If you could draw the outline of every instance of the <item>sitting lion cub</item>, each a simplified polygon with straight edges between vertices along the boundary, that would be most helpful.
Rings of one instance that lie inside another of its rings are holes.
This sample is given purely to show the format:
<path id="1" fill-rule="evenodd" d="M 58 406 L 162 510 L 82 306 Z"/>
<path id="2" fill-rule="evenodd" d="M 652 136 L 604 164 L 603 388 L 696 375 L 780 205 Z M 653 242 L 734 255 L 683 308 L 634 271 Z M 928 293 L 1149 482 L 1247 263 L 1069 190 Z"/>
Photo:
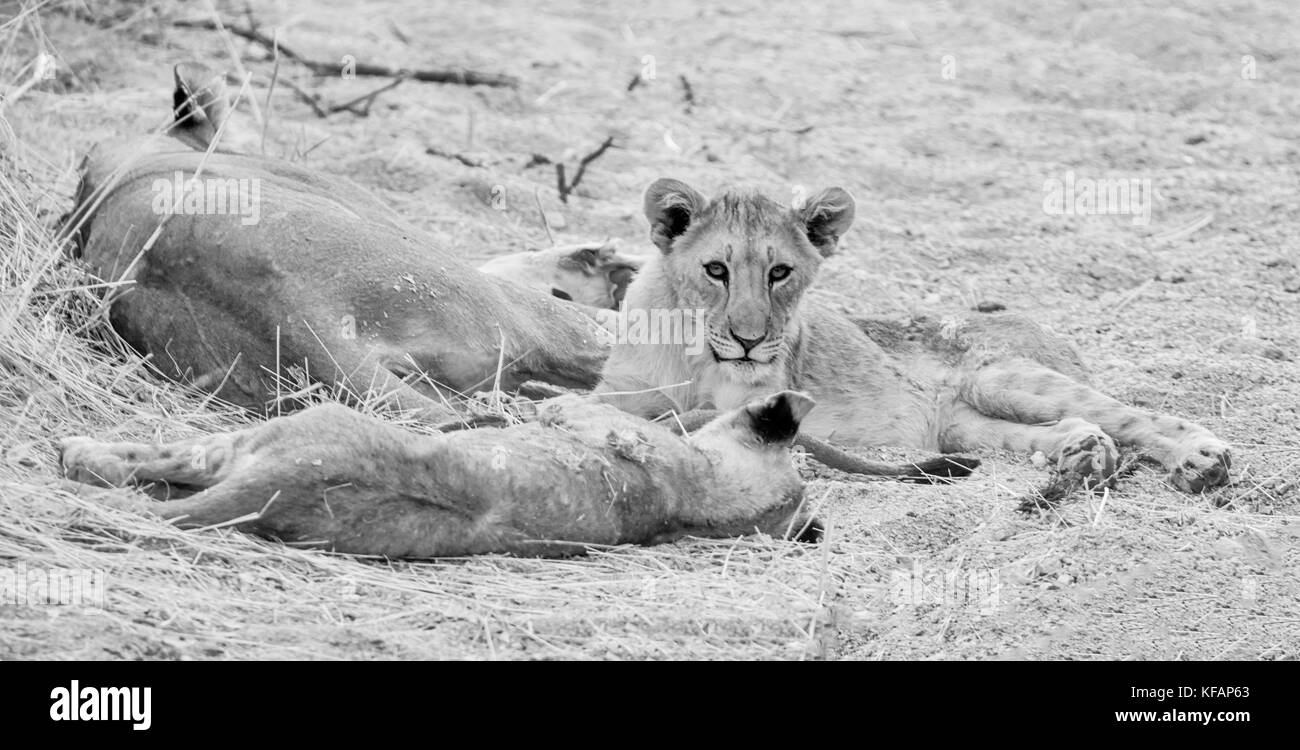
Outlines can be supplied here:
<path id="1" fill-rule="evenodd" d="M 155 495 L 196 494 L 169 502 L 127 501 L 133 509 L 150 510 L 194 528 L 238 520 L 241 530 L 347 553 L 421 558 L 497 552 L 544 556 L 581 553 L 585 544 L 662 544 L 688 535 L 716 537 L 761 533 L 817 538 L 816 522 L 800 517 L 803 486 L 788 449 L 813 401 L 800 393 L 782 392 L 748 403 L 719 417 L 688 438 L 605 405 L 570 395 L 547 403 L 534 421 L 503 429 L 483 428 L 430 436 L 411 433 L 338 405 L 321 405 L 244 430 L 160 446 L 69 438 L 61 442 L 62 467 L 69 478 L 103 486 L 151 485 Z"/>
<path id="2" fill-rule="evenodd" d="M 711 200 L 680 181 L 661 178 L 648 188 L 643 205 L 659 254 L 646 262 L 626 291 L 625 315 L 677 336 L 620 336 L 606 363 L 599 390 L 606 401 L 639 415 L 655 417 L 669 410 L 730 409 L 760 394 L 791 388 L 806 391 L 822 405 L 804 427 L 806 432 L 847 445 L 887 445 L 948 452 L 995 448 L 1045 453 L 1064 474 L 1077 476 L 1090 486 L 1111 485 L 1116 468 L 1116 441 L 1143 449 L 1168 467 L 1173 485 L 1193 493 L 1228 481 L 1229 446 L 1193 422 L 1131 408 L 1089 387 L 1087 373 L 1071 345 L 1032 322 L 1015 316 L 987 316 L 969 324 L 896 326 L 855 322 L 828 307 L 809 286 L 854 219 L 855 203 L 845 190 L 831 187 L 792 209 L 753 192 L 730 190 Z M 656 316 L 673 325 L 655 326 Z"/>

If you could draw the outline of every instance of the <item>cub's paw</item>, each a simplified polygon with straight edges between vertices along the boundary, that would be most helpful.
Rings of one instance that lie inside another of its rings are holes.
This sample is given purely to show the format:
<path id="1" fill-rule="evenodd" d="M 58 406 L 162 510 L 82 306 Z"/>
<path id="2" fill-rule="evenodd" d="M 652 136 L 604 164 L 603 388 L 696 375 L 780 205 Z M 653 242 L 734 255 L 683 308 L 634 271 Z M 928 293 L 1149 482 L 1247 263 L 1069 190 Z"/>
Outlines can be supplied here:
<path id="1" fill-rule="evenodd" d="M 1199 493 L 1228 483 L 1231 458 L 1229 445 L 1207 431 L 1191 435 L 1180 441 L 1167 465 L 1170 470 L 1168 481 L 1177 488 L 1187 493 Z"/>
<path id="2" fill-rule="evenodd" d="M 124 462 L 107 449 L 107 444 L 85 437 L 70 437 L 59 440 L 56 444 L 61 469 L 64 476 L 68 479 L 76 482 L 103 487 L 113 487 L 124 486 L 127 482 L 127 468 Z"/>
<path id="3" fill-rule="evenodd" d="M 1090 490 L 1098 490 L 1115 487 L 1118 464 L 1118 450 L 1115 442 L 1098 427 L 1082 421 L 1078 426 L 1070 430 L 1062 441 L 1057 461 L 1057 470 L 1063 477 L 1078 479 L 1083 487 Z"/>

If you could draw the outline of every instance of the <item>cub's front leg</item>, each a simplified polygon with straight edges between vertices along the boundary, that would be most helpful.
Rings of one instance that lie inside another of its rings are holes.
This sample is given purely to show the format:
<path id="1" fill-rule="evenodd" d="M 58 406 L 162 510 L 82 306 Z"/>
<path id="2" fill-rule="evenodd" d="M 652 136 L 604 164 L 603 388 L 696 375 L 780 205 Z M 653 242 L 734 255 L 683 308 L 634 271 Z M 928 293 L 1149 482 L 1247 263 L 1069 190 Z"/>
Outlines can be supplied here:
<path id="1" fill-rule="evenodd" d="M 962 401 L 984 415 L 1022 424 L 1052 423 L 1072 417 L 1079 418 L 1098 426 L 1118 443 L 1137 447 L 1161 462 L 1169 471 L 1169 482 L 1182 491 L 1196 493 L 1227 484 L 1231 465 L 1230 446 L 1207 429 L 1193 422 L 1173 416 L 1155 414 L 1125 404 L 1053 370 L 1024 360 L 987 364 L 964 378 L 960 393 Z"/>

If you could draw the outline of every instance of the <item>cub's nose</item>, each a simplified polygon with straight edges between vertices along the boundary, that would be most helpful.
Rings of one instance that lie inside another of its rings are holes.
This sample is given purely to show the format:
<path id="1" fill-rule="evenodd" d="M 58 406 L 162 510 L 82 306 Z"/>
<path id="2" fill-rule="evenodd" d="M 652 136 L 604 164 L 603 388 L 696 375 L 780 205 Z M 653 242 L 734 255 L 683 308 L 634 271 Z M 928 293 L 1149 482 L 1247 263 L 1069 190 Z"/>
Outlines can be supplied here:
<path id="1" fill-rule="evenodd" d="M 741 345 L 745 349 L 746 354 L 764 341 L 766 337 L 765 334 L 753 339 L 747 339 L 740 336 L 732 329 L 731 334 L 735 341 Z"/>

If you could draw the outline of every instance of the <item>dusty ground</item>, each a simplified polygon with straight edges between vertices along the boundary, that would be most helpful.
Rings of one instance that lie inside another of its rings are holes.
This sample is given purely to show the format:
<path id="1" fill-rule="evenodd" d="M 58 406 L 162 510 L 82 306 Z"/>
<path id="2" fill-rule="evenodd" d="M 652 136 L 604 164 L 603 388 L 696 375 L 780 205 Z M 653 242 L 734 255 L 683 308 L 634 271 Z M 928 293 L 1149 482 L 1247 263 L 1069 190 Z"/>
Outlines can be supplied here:
<path id="1" fill-rule="evenodd" d="M 957 486 L 926 488 L 816 474 L 809 489 L 830 529 L 830 543 L 815 550 L 769 540 L 689 543 L 560 562 L 501 560 L 395 565 L 299 552 L 224 531 L 192 536 L 98 508 L 57 490 L 48 439 L 75 431 L 170 437 L 239 420 L 149 377 L 139 363 L 38 317 L 43 298 L 23 295 L 25 321 L 46 321 L 31 350 L 0 349 L 0 421 L 8 435 L 0 461 L 0 560 L 109 569 L 106 608 L 0 607 L 0 657 L 250 658 L 255 657 L 1053 658 L 1294 659 L 1300 656 L 1300 493 L 1264 489 L 1300 470 L 1300 232 L 1295 221 L 1300 149 L 1300 23 L 1286 0 L 1131 9 L 1128 2 L 952 2 L 926 9 L 899 0 L 814 7 L 736 1 L 708 10 L 680 1 L 621 11 L 575 2 L 465 4 L 302 2 L 259 3 L 257 22 L 282 27 L 286 44 L 310 56 L 418 66 L 460 65 L 518 75 L 519 90 L 408 83 L 383 95 L 366 119 L 344 113 L 322 120 L 281 85 L 270 110 L 265 150 L 362 181 L 445 244 L 474 259 L 547 243 L 534 201 L 541 200 L 561 241 L 613 236 L 648 251 L 639 193 L 656 176 L 675 175 L 708 192 L 728 182 L 756 183 L 777 196 L 839 184 L 858 197 L 859 220 L 820 280 L 854 312 L 973 316 L 976 303 L 995 302 L 1044 321 L 1078 341 L 1104 389 L 1127 402 L 1196 419 L 1235 444 L 1240 487 L 1212 497 L 1180 495 L 1144 466 L 1106 498 L 1076 498 L 1056 512 L 1020 515 L 1014 501 L 1046 478 L 1023 456 L 990 456 L 978 476 Z M 96 20 L 43 12 L 40 21 L 61 71 L 2 112 L 15 136 L 4 143 L 43 222 L 68 207 L 74 162 L 97 139 L 154 128 L 167 116 L 171 64 L 184 58 L 229 62 L 225 42 L 212 32 L 171 28 L 170 21 L 199 11 L 106 3 Z M 1054 216 L 1043 212 L 1044 180 L 1076 176 L 1150 179 L 1157 192 L 1149 226 L 1125 216 Z M 570 166 L 612 134 L 617 147 L 592 164 L 567 206 L 557 200 L 552 166 L 527 166 L 536 154 Z M 280 73 L 338 103 L 381 84 L 373 79 L 315 80 L 286 62 Z M 42 368 L 42 357 L 93 365 L 98 397 Z M 234 40 L 262 107 L 271 66 L 261 48 Z M 29 28 L 13 35 L 0 80 L 13 83 L 34 49 Z M 79 283 L 67 269 L 40 283 L 64 291 Z M 255 126 L 243 143 L 259 148 Z"/>

